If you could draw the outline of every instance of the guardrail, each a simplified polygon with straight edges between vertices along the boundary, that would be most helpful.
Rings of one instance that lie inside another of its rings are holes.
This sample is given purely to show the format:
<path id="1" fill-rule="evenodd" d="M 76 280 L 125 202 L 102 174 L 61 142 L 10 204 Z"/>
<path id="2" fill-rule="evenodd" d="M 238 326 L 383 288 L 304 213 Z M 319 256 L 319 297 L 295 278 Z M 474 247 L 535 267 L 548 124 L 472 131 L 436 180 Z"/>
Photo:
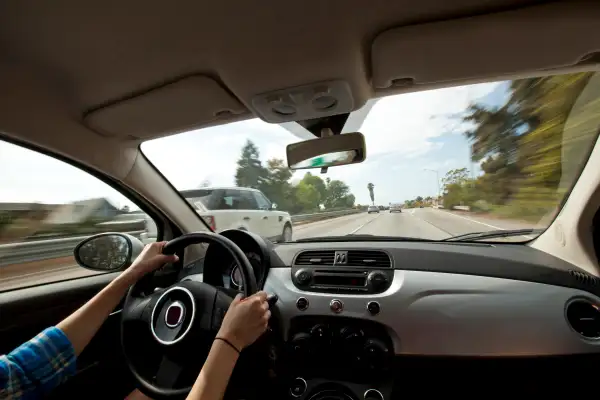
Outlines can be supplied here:
<path id="1" fill-rule="evenodd" d="M 346 215 L 359 213 L 365 211 L 354 209 L 347 210 L 342 210 L 326 212 L 315 213 L 309 214 L 300 214 L 291 216 L 292 222 L 308 222 L 313 221 Z"/>
<path id="2" fill-rule="evenodd" d="M 82 235 L 84 236 L 69 237 L 20 242 L 0 245 L 0 267 L 11 265 L 44 260 L 71 256 L 74 248 L 79 242 L 90 236 L 88 235 Z M 303 223 L 322 220 L 346 215 L 359 213 L 364 211 L 353 209 L 343 210 L 308 214 L 293 215 L 291 218 L 294 223 Z M 145 231 L 140 231 L 126 232 L 143 240 L 142 236 Z"/>
<path id="3" fill-rule="evenodd" d="M 17 264 L 71 256 L 76 245 L 90 235 L 80 236 L 57 239 L 39 240 L 35 241 L 6 244 L 0 245 L 0 267 Z M 134 231 L 132 232 L 124 232 L 137 237 L 146 231 Z"/>

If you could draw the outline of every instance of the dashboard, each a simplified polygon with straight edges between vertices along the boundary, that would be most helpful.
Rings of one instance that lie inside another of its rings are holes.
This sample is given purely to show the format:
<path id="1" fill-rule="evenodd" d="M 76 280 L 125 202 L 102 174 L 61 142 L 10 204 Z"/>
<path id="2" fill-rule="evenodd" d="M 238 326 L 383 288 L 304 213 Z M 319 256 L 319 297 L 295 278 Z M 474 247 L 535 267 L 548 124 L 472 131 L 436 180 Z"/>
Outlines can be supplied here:
<path id="1" fill-rule="evenodd" d="M 279 298 L 273 310 L 272 330 L 278 337 L 270 351 L 270 370 L 290 399 L 348 399 L 382 400 L 402 397 L 403 390 L 418 389 L 420 393 L 479 392 L 470 384 L 456 386 L 457 379 L 474 378 L 489 385 L 498 385 L 498 377 L 539 394 L 550 387 L 531 377 L 531 370 L 543 367 L 546 379 L 561 379 L 580 363 L 600 360 L 600 281 L 566 262 L 524 245 L 472 243 L 398 242 L 310 242 L 274 244 L 248 232 L 226 230 L 225 234 L 249 256 L 260 287 Z M 241 280 L 228 253 L 211 245 L 206 254 L 203 274 L 188 275 L 183 279 L 198 279 L 216 286 L 239 288 Z M 423 385 L 424 379 L 434 378 L 439 385 Z M 508 390 L 506 384 L 497 387 L 494 391 Z"/>

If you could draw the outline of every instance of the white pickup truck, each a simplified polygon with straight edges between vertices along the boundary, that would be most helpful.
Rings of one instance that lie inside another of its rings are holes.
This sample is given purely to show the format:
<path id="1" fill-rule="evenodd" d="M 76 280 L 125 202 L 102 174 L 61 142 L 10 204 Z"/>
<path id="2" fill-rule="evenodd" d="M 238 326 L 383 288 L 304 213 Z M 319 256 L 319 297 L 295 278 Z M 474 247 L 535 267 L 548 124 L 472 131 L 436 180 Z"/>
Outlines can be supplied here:
<path id="1" fill-rule="evenodd" d="M 255 189 L 242 187 L 207 187 L 198 189 L 181 191 L 182 196 L 188 200 L 198 211 L 200 215 L 214 231 L 218 232 L 228 229 L 242 229 L 279 242 L 288 242 L 292 240 L 292 222 L 289 213 L 276 210 L 277 205 L 273 203 L 260 191 Z"/>

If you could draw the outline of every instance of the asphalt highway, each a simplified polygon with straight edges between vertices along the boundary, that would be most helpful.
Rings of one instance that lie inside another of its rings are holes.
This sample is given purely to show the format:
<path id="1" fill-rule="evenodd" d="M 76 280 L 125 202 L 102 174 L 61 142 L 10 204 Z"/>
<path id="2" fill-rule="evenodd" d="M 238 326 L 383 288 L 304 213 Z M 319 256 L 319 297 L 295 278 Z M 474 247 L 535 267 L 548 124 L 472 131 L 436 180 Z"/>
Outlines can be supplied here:
<path id="1" fill-rule="evenodd" d="M 298 239 L 321 236 L 341 236 L 351 234 L 366 234 L 388 236 L 399 236 L 438 240 L 461 234 L 494 230 L 504 230 L 530 228 L 532 224 L 478 217 L 456 212 L 451 212 L 441 209 L 425 208 L 405 209 L 400 213 L 390 213 L 386 211 L 369 214 L 363 213 L 297 226 L 294 230 L 293 239 Z M 520 237 L 519 240 L 527 240 L 527 237 Z"/>

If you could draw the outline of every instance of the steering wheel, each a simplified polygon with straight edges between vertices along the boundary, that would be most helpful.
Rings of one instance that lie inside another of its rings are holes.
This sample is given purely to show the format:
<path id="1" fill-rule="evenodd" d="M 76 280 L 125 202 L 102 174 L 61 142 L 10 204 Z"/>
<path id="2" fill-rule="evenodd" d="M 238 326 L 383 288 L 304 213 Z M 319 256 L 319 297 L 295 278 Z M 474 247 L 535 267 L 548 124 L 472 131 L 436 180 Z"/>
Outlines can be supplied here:
<path id="1" fill-rule="evenodd" d="M 132 286 L 127 294 L 122 312 L 121 327 L 121 344 L 126 361 L 133 375 L 145 393 L 154 398 L 162 398 L 186 395 L 191 390 L 191 386 L 177 388 L 177 381 L 183 376 L 190 378 L 189 363 L 190 358 L 194 360 L 194 367 L 198 362 L 199 355 L 203 364 L 225 314 L 232 300 L 231 296 L 218 288 L 202 282 L 184 281 L 176 283 L 166 289 L 147 294 L 153 276 L 148 276 Z M 163 249 L 163 254 L 175 254 L 190 245 L 202 243 L 215 244 L 222 246 L 229 251 L 242 273 L 243 295 L 249 296 L 257 292 L 258 288 L 252 265 L 242 250 L 231 240 L 218 234 L 207 232 L 197 232 L 183 235 L 168 242 Z M 152 360 L 161 358 L 158 368 L 150 367 Z M 197 375 L 199 370 L 192 372 Z"/>

